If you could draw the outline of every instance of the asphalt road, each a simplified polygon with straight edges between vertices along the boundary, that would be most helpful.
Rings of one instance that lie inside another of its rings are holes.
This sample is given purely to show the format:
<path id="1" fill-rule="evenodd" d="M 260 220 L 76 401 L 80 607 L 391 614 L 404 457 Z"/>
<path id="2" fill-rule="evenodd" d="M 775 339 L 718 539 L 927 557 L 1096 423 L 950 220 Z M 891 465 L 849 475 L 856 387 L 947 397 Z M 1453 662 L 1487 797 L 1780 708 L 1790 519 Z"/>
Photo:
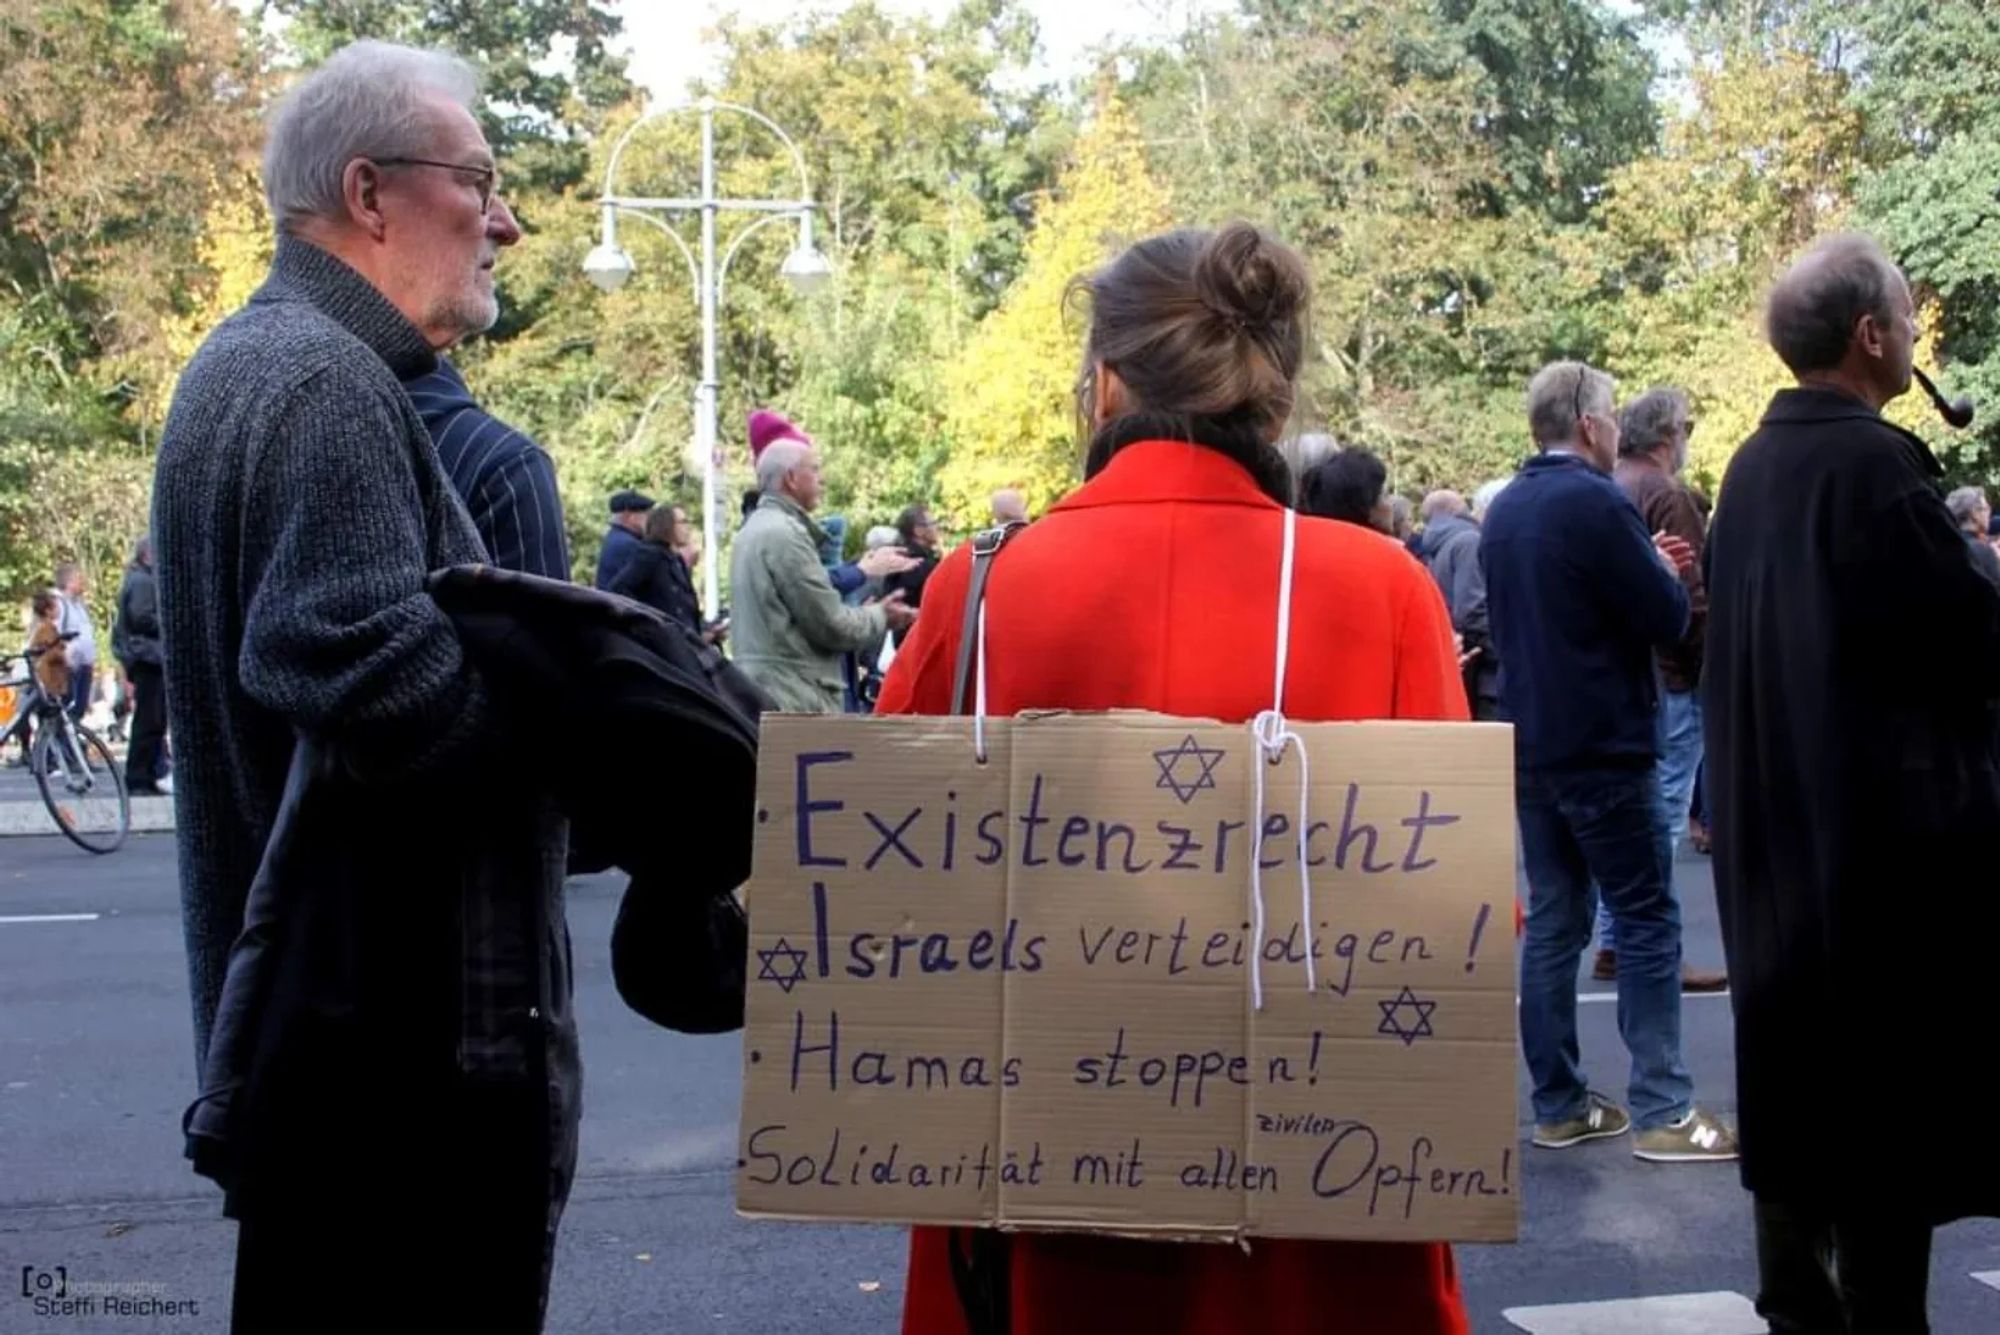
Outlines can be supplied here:
<path id="1" fill-rule="evenodd" d="M 0 1333 L 223 1329 L 233 1251 L 233 1226 L 219 1218 L 219 1196 L 180 1159 L 179 1118 L 195 1084 L 171 837 L 140 837 L 114 856 L 93 859 L 58 839 L 0 839 L 0 1206 Z M 581 1174 L 564 1226 L 548 1316 L 551 1335 L 606 1335 L 633 1331 L 894 1332 L 901 1307 L 903 1239 L 898 1229 L 742 1222 L 731 1208 L 739 1042 L 671 1035 L 627 1012 L 611 987 L 607 943 L 618 883 L 597 877 L 572 884 L 572 914 L 587 1079 Z M 1525 1232 L 1519 1245 L 1457 1249 L 1476 1332 L 1514 1331 L 1501 1312 L 1517 1307 L 1696 1292 L 1755 1293 L 1748 1206 L 1730 1166 L 1662 1167 L 1638 1163 L 1620 1141 L 1556 1153 L 1528 1150 Z M 2000 1291 L 1970 1276 L 2000 1270 L 2000 1224 L 1976 1221 L 1939 1232 L 1933 1264 L 1932 1312 L 1938 1335 L 2000 1332 Z M 60 1265 L 75 1280 L 155 1286 L 140 1292 L 199 1305 L 199 1315 L 155 1318 L 38 1317 L 19 1291 Z M 1684 1044 L 1702 1103 L 1729 1116 L 1733 1080 L 1727 999 L 1687 999 Z M 1581 1007 L 1582 1048 L 1596 1082 L 1618 1094 L 1626 1067 L 1610 1004 Z M 1860 1135 L 1872 1106 L 1900 1136 L 1918 1125 L 1923 1108 L 1870 1105 L 1889 1084 L 1863 1073 L 1829 1093 L 1828 1116 L 1855 1118 Z M 1720 966 L 1714 899 L 1703 860 L 1682 863 L 1692 959 Z M 1967 1064 L 1990 1058 L 1992 1033 L 1967 1033 Z M 423 1256 L 382 1258 L 422 1282 Z M 1927 1072 L 1919 1090 L 1957 1088 L 1949 1072 Z M 69 913 L 100 915 L 81 921 L 12 921 Z M 1624 1320 L 1600 1328 L 1626 1335 L 1640 1329 Z"/>

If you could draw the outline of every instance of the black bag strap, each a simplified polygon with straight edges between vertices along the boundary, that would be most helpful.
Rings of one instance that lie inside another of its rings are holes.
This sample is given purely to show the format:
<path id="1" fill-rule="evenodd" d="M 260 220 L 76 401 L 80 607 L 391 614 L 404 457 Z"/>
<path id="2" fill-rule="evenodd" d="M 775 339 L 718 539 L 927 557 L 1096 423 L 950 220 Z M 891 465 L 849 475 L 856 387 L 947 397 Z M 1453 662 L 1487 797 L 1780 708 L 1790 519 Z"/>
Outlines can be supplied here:
<path id="1" fill-rule="evenodd" d="M 978 635 L 979 616 L 993 560 L 1012 537 L 1028 525 L 1017 520 L 1001 527 L 979 532 L 972 540 L 972 567 L 968 583 L 963 624 L 956 662 L 951 700 L 951 714 L 969 713 L 968 691 Z"/>

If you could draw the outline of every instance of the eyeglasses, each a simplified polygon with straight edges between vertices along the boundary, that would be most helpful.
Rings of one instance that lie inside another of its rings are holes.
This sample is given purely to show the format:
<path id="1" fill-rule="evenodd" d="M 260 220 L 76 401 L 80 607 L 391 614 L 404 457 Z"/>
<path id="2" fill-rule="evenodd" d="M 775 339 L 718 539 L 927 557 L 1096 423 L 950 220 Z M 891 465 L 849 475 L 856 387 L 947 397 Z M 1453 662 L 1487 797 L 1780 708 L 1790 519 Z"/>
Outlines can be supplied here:
<path id="1" fill-rule="evenodd" d="M 1573 409 L 1574 419 L 1580 430 L 1588 415 L 1582 403 L 1582 396 L 1588 380 L 1588 371 L 1580 366 L 1577 373 L 1573 396 Z"/>
<path id="2" fill-rule="evenodd" d="M 475 178 L 481 212 L 489 210 L 498 186 L 498 170 L 496 166 L 479 164 L 462 164 L 405 157 L 371 159 L 378 166 L 423 166 L 471 174 Z"/>

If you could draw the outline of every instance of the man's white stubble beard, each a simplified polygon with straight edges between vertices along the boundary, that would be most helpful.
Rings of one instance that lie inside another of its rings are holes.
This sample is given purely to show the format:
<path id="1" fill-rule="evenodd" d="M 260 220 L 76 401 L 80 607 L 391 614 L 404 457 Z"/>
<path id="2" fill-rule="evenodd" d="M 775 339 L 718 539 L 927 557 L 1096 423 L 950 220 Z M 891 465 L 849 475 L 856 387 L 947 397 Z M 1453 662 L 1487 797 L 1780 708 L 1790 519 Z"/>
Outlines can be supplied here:
<path id="1" fill-rule="evenodd" d="M 455 329 L 459 332 L 454 344 L 468 337 L 487 331 L 498 321 L 499 307 L 497 293 L 482 293 L 470 292 L 460 298 L 440 303 L 431 322 L 432 326 Z"/>

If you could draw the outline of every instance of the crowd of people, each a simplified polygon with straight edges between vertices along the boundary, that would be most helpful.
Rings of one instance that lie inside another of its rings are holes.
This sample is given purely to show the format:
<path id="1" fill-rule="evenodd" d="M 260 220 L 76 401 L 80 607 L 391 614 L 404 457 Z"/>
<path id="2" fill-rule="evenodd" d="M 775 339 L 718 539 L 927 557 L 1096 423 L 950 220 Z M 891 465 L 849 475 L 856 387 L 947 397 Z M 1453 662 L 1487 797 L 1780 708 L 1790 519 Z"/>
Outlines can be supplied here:
<path id="1" fill-rule="evenodd" d="M 1242 722 L 1269 708 L 1280 639 L 1269 590 L 1294 561 L 1283 707 L 1296 720 L 1501 719 L 1513 724 L 1526 903 L 1519 1027 L 1533 1086 L 1534 1145 L 1553 1151 L 1628 1135 L 1637 1159 L 1678 1164 L 1740 1159 L 1757 1226 L 1761 1310 L 1778 1332 L 1920 1332 L 1931 1228 L 2000 1207 L 2000 1157 L 1978 1152 L 1933 1172 L 1831 1095 L 1840 1071 L 1946 1070 L 1949 1024 L 1920 1033 L 1875 999 L 1906 986 L 1971 1012 L 1998 909 L 1980 887 L 2000 818 L 2000 606 L 1983 497 L 1940 496 L 1930 452 L 1879 414 L 1910 383 L 1911 296 L 1873 243 L 1842 236 L 1808 253 L 1771 294 L 1770 341 L 1796 376 L 1733 462 L 1714 517 L 1681 477 L 1696 418 L 1685 392 L 1654 388 L 1623 403 L 1602 370 L 1556 361 L 1526 385 L 1527 463 L 1508 481 L 1399 503 L 1369 452 L 1287 435 L 1308 346 L 1309 274 L 1296 252 L 1252 224 L 1143 238 L 1090 276 L 1078 406 L 1089 430 L 1081 486 L 1031 523 L 1018 492 L 992 498 L 1005 547 L 980 573 L 920 506 L 867 533 L 855 560 L 824 501 L 821 445 L 771 409 L 746 423 L 757 485 L 729 547 L 731 608 L 702 608 L 694 580 L 704 541 L 681 507 L 629 490 L 613 496 L 596 586 L 655 608 L 689 640 L 725 648 L 778 711 L 953 713 L 962 638 L 975 613 L 994 646 L 983 681 L 990 711 L 1137 709 Z M 234 1329 L 298 1330 L 301 1292 L 331 1329 L 368 1322 L 377 1295 L 351 1279 L 384 1254 L 431 1257 L 430 1283 L 400 1301 L 405 1320 L 501 1331 L 538 1330 L 575 1152 L 581 1080 L 561 882 L 565 822 L 540 784 L 575 761 L 571 735 L 549 736 L 545 694 L 519 700 L 434 595 L 433 571 L 473 563 L 566 580 L 563 509 L 545 451 L 482 409 L 443 352 L 496 319 L 493 264 L 517 238 L 465 64 L 441 54 L 363 41 L 303 77 L 272 113 L 262 175 L 280 239 L 265 286 L 207 339 L 180 379 L 155 479 L 162 664 L 182 775 L 175 795 L 196 1046 L 210 1100 L 235 1101 L 228 1207 L 239 1223 Z M 923 1227 L 912 1230 L 904 1328 L 916 1335 L 1073 1330 L 1462 1333 L 1468 1323 L 1449 1246 L 1261 1239 L 1245 1248 Z M 1702 770 L 1736 1013 L 1738 1130 L 1696 1104 L 1680 1042 L 1681 992 L 1724 983 L 1686 969 L 1674 862 Z M 1579 1063 L 1575 985 L 1594 936 L 1631 1064 L 1624 1104 L 1592 1087 Z M 246 959 L 240 937 L 274 952 L 253 1004 L 225 985 Z M 317 893 L 278 913 L 271 888 L 305 865 Z M 1882 902 L 1903 886 L 1936 896 L 1936 912 L 1908 915 Z"/>
<path id="2" fill-rule="evenodd" d="M 821 514 L 824 492 L 820 449 L 813 438 L 775 410 L 759 409 L 748 415 L 746 437 L 758 485 L 743 497 L 742 521 L 732 544 L 730 588 L 736 605 L 705 618 L 693 578 L 703 554 L 702 538 L 682 507 L 627 489 L 615 493 L 593 585 L 651 606 L 712 646 L 728 643 L 735 661 L 781 711 L 867 713 L 877 700 L 880 685 L 923 605 L 925 584 L 941 559 L 945 543 L 928 506 L 908 505 L 891 524 L 867 529 L 859 556 L 847 558 L 847 518 Z M 1002 489 L 991 500 L 996 525 L 1027 523 L 1025 503 L 1019 490 Z"/>

